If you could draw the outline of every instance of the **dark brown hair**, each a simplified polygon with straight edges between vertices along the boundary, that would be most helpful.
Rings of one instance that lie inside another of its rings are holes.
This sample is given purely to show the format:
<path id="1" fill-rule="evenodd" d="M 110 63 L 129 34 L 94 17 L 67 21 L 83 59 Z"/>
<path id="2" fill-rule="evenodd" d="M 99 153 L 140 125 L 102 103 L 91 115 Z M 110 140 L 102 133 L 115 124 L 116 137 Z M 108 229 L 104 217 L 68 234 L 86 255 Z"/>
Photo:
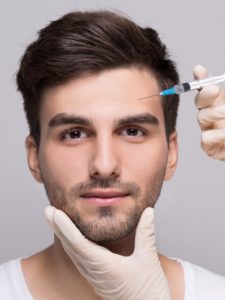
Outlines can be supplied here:
<path id="1" fill-rule="evenodd" d="M 179 79 L 174 62 L 169 57 L 166 47 L 161 41 L 156 31 L 151 28 L 142 28 L 129 19 L 115 13 L 107 11 L 95 11 L 93 12 L 72 12 L 51 23 L 40 31 L 37 40 L 28 46 L 21 60 L 20 67 L 17 74 L 17 80 L 18 90 L 22 93 L 24 100 L 24 108 L 29 126 L 30 132 L 38 147 L 40 140 L 40 131 L 39 116 L 42 94 L 44 90 L 51 86 L 54 86 L 74 78 L 82 76 L 86 74 L 92 74 L 114 68 L 135 66 L 148 68 L 155 76 L 158 81 L 161 88 L 164 89 L 178 83 Z M 162 99 L 167 138 L 175 129 L 179 97 L 176 95 L 166 97 L 166 100 Z"/>

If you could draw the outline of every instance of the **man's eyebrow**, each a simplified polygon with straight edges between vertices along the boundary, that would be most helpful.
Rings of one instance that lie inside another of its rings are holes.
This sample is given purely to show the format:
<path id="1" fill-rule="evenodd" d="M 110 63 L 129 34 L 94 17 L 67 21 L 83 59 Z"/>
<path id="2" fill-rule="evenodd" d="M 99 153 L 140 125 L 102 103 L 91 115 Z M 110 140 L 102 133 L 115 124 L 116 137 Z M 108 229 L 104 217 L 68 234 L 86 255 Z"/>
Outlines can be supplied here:
<path id="1" fill-rule="evenodd" d="M 129 116 L 117 120 L 113 123 L 117 126 L 123 126 L 131 124 L 142 124 L 159 125 L 159 119 L 151 114 L 149 113 L 142 113 L 144 114 L 140 114 Z"/>
<path id="2" fill-rule="evenodd" d="M 49 127 L 55 127 L 68 124 L 74 124 L 86 126 L 91 126 L 92 124 L 89 119 L 80 116 L 72 115 L 65 113 L 61 113 L 59 114 L 58 114 L 51 119 L 48 124 Z"/>
<path id="3" fill-rule="evenodd" d="M 93 126 L 92 122 L 88 119 L 87 118 L 75 115 L 71 115 L 66 113 L 61 113 L 56 115 L 49 121 L 48 125 L 50 128 L 68 124 L 73 124 L 87 126 Z M 114 126 L 123 126 L 131 124 L 143 124 L 158 125 L 159 123 L 159 119 L 151 114 L 149 113 L 143 113 L 141 114 L 133 115 L 121 118 L 114 121 Z"/>

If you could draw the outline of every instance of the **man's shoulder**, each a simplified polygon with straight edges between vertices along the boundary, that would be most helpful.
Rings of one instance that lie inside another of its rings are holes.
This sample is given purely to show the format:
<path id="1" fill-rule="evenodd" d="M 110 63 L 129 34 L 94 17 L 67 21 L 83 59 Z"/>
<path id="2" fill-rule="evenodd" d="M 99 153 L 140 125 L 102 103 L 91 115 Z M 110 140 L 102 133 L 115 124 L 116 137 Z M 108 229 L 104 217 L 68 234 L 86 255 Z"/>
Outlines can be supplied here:
<path id="1" fill-rule="evenodd" d="M 12 298 L 12 289 L 13 291 L 12 282 L 12 270 L 14 269 L 17 262 L 17 260 L 10 260 L 12 261 L 5 262 L 0 265 L 0 283 L 1 281 L 0 288 L 0 300 L 3 299 L 10 299 L 11 296 Z"/>
<path id="2" fill-rule="evenodd" d="M 181 265 L 182 264 L 184 272 L 186 292 L 188 294 L 185 300 L 190 298 L 190 299 L 209 300 L 214 299 L 221 300 L 225 300 L 225 277 L 203 268 L 199 266 L 186 261 L 180 261 Z"/>
<path id="3" fill-rule="evenodd" d="M 214 289 L 219 290 L 224 292 L 224 300 L 225 298 L 225 277 L 203 268 L 197 265 L 193 265 L 192 263 L 192 266 L 195 272 L 196 278 L 196 282 L 201 285 L 202 288 L 206 290 L 209 289 Z"/>
<path id="4" fill-rule="evenodd" d="M 24 287 L 26 287 L 25 284 L 22 273 L 21 264 L 21 258 L 17 259 L 11 260 L 4 263 L 0 265 L 0 300 L 9 300 L 22 299 L 26 300 L 31 298 L 26 297 L 24 298 L 20 298 L 27 295 L 26 291 Z"/>
<path id="5" fill-rule="evenodd" d="M 19 262 L 19 259 L 14 259 L 16 260 L 12 260 L 2 263 L 0 266 L 0 282 L 3 283 L 8 283 L 10 280 L 12 274 L 15 269 L 16 269 Z M 2 283 L 1 285 L 0 287 L 2 287 Z"/>

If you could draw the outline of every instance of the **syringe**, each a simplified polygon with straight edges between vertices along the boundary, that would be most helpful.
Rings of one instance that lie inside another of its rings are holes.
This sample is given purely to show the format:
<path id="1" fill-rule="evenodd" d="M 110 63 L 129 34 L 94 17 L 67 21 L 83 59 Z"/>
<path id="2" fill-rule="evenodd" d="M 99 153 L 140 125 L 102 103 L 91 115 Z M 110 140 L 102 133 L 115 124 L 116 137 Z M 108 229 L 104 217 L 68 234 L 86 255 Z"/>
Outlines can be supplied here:
<path id="1" fill-rule="evenodd" d="M 223 82 L 225 82 L 225 74 L 224 74 L 220 76 L 210 77 L 205 79 L 182 83 L 174 86 L 168 89 L 166 89 L 162 91 L 158 94 L 153 94 L 155 95 L 148 96 L 138 99 L 139 100 L 148 98 L 156 96 L 166 96 L 175 94 L 179 94 L 190 91 L 195 90 L 197 90 L 210 85 L 217 84 Z"/>

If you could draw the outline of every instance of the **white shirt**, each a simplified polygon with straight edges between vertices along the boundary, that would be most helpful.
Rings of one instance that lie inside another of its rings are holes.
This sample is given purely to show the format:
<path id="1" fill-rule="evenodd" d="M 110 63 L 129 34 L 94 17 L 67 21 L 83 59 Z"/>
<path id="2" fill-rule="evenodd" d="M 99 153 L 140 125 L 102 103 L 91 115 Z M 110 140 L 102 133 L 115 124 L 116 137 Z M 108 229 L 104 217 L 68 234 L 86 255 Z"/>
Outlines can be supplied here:
<path id="1" fill-rule="evenodd" d="M 191 263 L 177 259 L 176 259 L 182 266 L 184 271 L 185 283 L 185 293 L 184 300 L 225 300 L 225 277 L 216 274 Z M 15 259 L 17 260 L 12 260 L 1 265 L 0 266 L 0 300 L 33 300 L 25 281 L 21 265 L 21 259 Z"/>
<path id="2" fill-rule="evenodd" d="M 0 300 L 33 300 L 33 299 L 30 293 L 26 284 L 22 269 L 21 262 L 21 258 L 14 260 L 12 260 L 1 265 L 0 266 Z"/>
<path id="3" fill-rule="evenodd" d="M 225 300 L 225 277 L 214 273 L 205 269 L 201 267 L 179 259 L 175 259 L 182 265 L 184 271 L 185 285 L 185 293 L 184 300 Z"/>

